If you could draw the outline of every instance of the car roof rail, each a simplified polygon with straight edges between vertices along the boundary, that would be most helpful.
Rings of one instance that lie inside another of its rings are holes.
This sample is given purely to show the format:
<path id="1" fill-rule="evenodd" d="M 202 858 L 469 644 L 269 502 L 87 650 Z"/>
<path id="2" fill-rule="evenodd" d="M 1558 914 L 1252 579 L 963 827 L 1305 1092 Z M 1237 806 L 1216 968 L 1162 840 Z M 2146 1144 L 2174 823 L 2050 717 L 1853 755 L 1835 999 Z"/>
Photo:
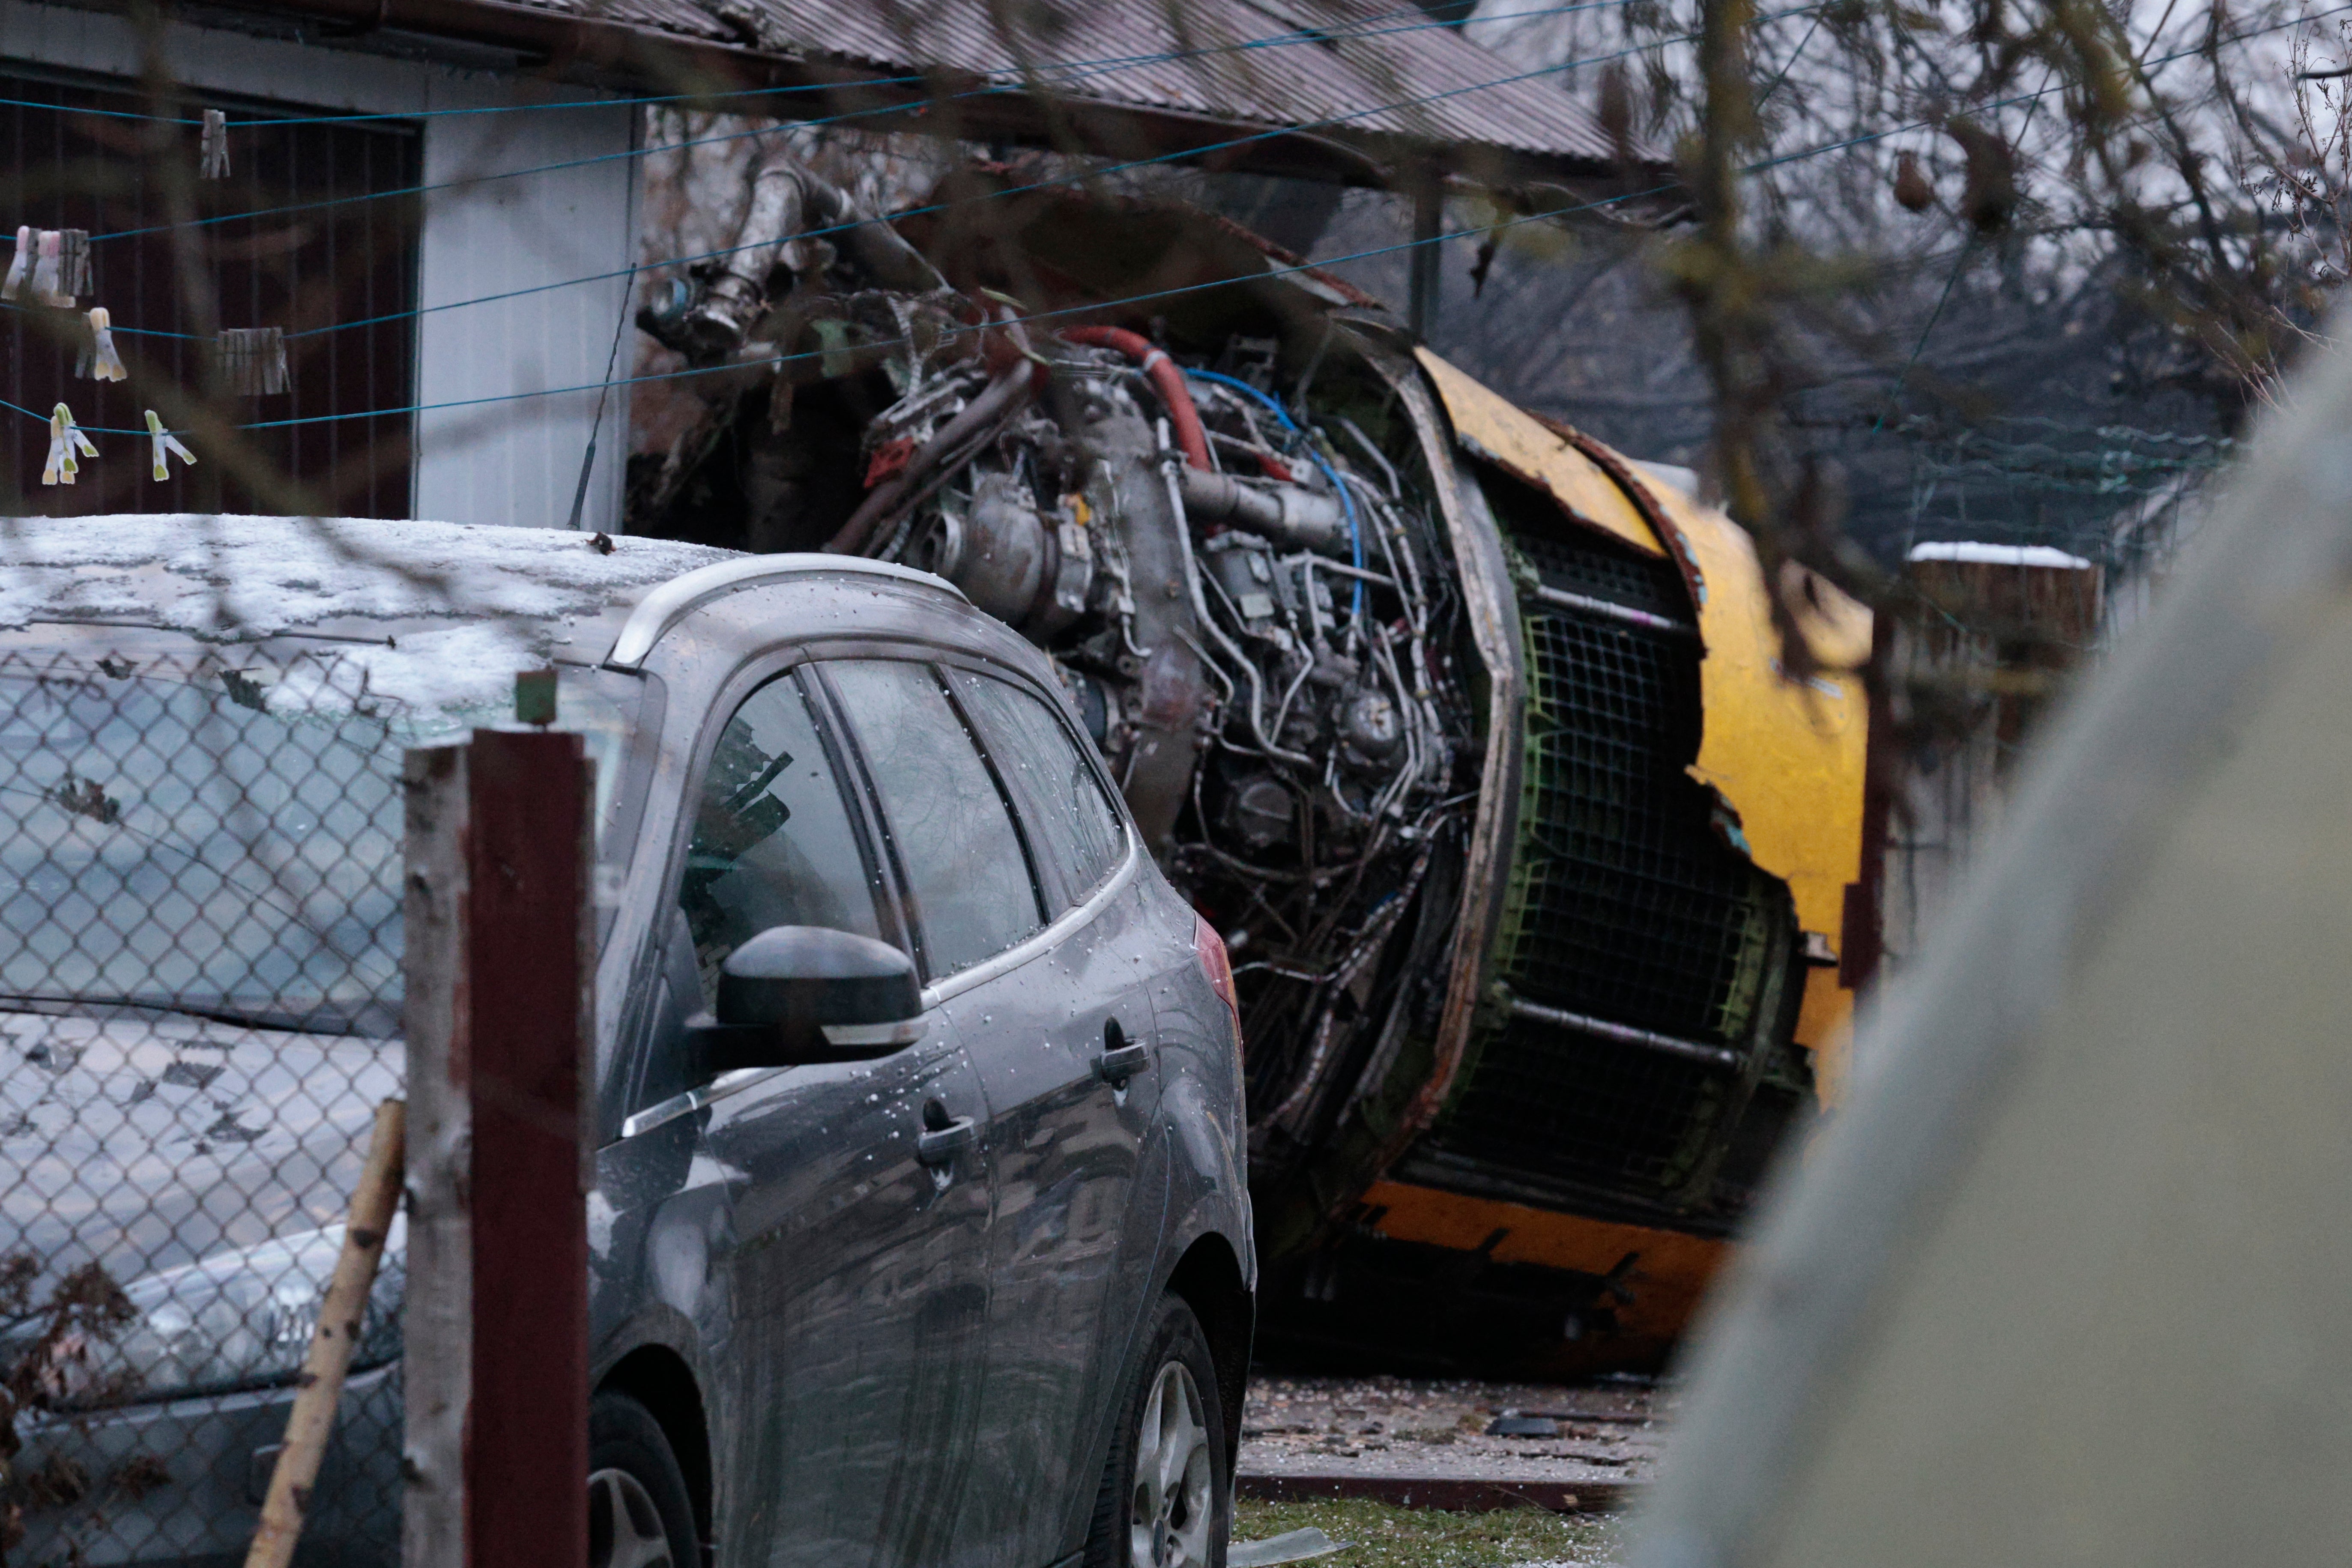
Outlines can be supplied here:
<path id="1" fill-rule="evenodd" d="M 898 563 L 845 554 L 787 552 L 758 555 L 698 568 L 657 585 L 635 605 L 604 661 L 605 668 L 635 671 L 667 631 L 698 606 L 756 582 L 831 572 L 843 572 L 894 578 L 944 591 L 961 602 L 970 603 L 961 590 L 941 577 Z"/>

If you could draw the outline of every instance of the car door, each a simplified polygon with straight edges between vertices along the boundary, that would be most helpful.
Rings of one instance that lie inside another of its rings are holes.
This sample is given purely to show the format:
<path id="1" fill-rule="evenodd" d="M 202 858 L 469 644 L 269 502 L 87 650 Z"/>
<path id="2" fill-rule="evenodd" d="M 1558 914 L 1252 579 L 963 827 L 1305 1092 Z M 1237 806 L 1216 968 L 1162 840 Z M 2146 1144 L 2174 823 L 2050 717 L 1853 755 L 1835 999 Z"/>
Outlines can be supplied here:
<path id="1" fill-rule="evenodd" d="M 977 668 L 950 668 L 948 681 L 1013 795 L 1055 919 L 1052 945 L 1022 969 L 995 978 L 952 1004 L 989 1105 L 989 1153 L 997 1200 L 992 1245 L 992 1352 L 983 1403 L 984 1452 L 1003 1483 L 982 1489 L 1007 1515 L 991 1533 L 1013 1543 L 1007 1563 L 1034 1568 L 1059 1555 L 1076 1500 L 1090 1503 L 1098 1478 L 1093 1447 L 1144 1303 L 1160 1222 L 1159 1183 L 1138 1180 L 1160 1089 L 1150 975 L 1141 964 L 1137 925 L 1148 883 L 1108 784 L 1069 725 L 1038 689 Z"/>
<path id="2" fill-rule="evenodd" d="M 950 698 L 940 670 L 927 660 L 879 658 L 828 661 L 821 668 L 835 692 L 879 805 L 886 844 L 900 879 L 926 980 L 961 1041 L 988 1041 L 992 1053 L 1034 1051 L 1044 1077 L 1066 1024 L 1068 989 L 1045 967 L 1037 937 L 1046 922 L 1040 869 L 1009 801 L 1006 779 L 977 741 L 967 715 Z M 1011 1549 L 1021 1510 L 1003 1495 L 1008 1484 L 1024 1494 L 1047 1482 L 1019 1465 L 1008 1469 L 1002 1423 L 982 1419 L 955 1504 L 937 1519 L 940 1563 L 982 1564 L 1001 1562 Z M 1001 1314 L 991 1310 L 983 1387 L 999 1375 L 999 1352 L 1009 1346 Z"/>
<path id="3" fill-rule="evenodd" d="M 903 943 L 904 931 L 862 792 L 845 788 L 837 734 L 820 690 L 787 673 L 762 683 L 732 710 L 701 770 L 658 971 L 666 994 L 636 1100 L 646 1107 L 624 1123 L 633 1173 L 667 1172 L 671 1192 L 648 1226 L 644 1247 L 648 1290 L 698 1321 L 712 1370 L 723 1512 L 716 1531 L 721 1563 L 908 1567 L 935 1560 L 929 1523 L 946 1512 L 973 1439 L 986 1306 L 987 1178 L 977 1147 L 923 1158 L 921 1134 L 975 1125 L 982 1098 L 950 1021 L 934 1011 L 918 1042 L 877 1062 L 739 1071 L 699 1084 L 683 1053 L 683 1017 L 701 1006 L 727 954 L 756 932 L 781 924 L 824 925 Z"/>

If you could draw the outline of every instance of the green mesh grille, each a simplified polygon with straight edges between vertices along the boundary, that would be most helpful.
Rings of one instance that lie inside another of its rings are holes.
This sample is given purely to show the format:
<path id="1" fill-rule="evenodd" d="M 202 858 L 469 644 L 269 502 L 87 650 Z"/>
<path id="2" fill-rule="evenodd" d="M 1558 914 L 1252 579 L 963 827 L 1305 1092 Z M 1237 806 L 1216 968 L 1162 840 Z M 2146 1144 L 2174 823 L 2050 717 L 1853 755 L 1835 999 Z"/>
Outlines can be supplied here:
<path id="1" fill-rule="evenodd" d="M 1697 750 L 1700 715 L 1699 649 L 1695 642 L 1612 620 L 1530 604 L 1521 613 L 1528 696 L 1519 832 L 1492 962 L 1494 976 L 1525 999 L 1683 1038 L 1748 1049 L 1783 900 L 1776 884 L 1723 840 L 1711 796 L 1685 773 Z M 1724 1073 L 1678 1058 L 1523 1020 L 1493 1020 L 1473 1042 L 1473 1060 L 1438 1134 L 1447 1151 L 1531 1173 L 1654 1188 L 1675 1185 L 1706 1150 L 1727 1085 Z M 1669 564 L 1592 542 L 1526 539 L 1520 564 L 1553 585 L 1633 607 L 1687 617 L 1687 601 Z"/>

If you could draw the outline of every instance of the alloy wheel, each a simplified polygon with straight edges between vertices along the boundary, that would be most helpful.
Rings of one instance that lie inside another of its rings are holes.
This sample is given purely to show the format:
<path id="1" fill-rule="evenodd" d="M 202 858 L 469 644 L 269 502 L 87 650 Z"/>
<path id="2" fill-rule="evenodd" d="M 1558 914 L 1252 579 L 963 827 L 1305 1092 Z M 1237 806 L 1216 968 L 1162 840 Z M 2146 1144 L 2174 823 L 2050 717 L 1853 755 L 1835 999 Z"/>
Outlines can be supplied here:
<path id="1" fill-rule="evenodd" d="M 1130 1568 L 1208 1568 L 1213 1508 L 1211 1450 L 1201 1396 L 1190 1370 L 1181 1362 L 1171 1360 L 1161 1366 L 1140 1414 L 1135 1443 L 1134 1479 L 1129 1510 Z"/>
<path id="2" fill-rule="evenodd" d="M 610 1468 L 593 1472 L 588 1479 L 590 1568 L 677 1568 L 658 1510 L 646 1489 L 625 1469 Z"/>

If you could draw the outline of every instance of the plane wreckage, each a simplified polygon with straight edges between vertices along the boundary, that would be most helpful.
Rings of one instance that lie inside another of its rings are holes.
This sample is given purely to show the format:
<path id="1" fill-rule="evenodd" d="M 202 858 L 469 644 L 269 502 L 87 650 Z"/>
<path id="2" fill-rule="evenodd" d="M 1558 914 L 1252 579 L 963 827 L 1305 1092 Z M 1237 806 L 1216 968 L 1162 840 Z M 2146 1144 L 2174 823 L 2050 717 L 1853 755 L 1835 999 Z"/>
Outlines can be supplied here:
<path id="1" fill-rule="evenodd" d="M 668 449 L 632 465 L 631 530 L 762 551 L 832 550 L 931 570 L 1048 651 L 1160 866 L 1225 936 L 1241 994 L 1265 1336 L 1297 1347 L 1369 1347 L 1420 1363 L 1562 1372 L 1655 1363 L 1685 1323 L 1774 1152 L 1839 1069 L 1852 995 L 1838 969 L 1860 857 L 1868 614 L 1822 582 L 1790 595 L 1812 662 L 1792 679 L 1752 545 L 1721 513 L 1597 441 L 1520 410 L 1402 334 L 1373 300 L 1205 212 L 1167 200 L 1012 192 L 1007 170 L 965 170 L 914 216 L 884 223 L 799 164 L 773 162 L 753 176 L 739 247 L 646 307 L 638 324 L 698 368 L 701 412 Z"/>

